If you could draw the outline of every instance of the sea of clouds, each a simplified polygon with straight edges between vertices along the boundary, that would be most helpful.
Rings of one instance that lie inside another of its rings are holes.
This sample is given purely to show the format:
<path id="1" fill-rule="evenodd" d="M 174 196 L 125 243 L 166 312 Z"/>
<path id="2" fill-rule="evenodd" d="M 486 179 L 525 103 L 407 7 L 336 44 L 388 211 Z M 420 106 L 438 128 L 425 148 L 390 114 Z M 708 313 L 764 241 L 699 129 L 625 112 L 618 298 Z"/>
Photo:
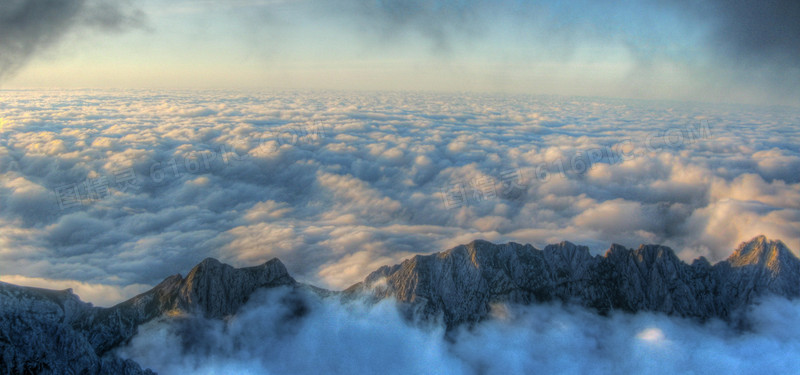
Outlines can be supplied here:
<path id="1" fill-rule="evenodd" d="M 140 328 L 139 334 L 116 353 L 163 374 L 361 374 L 522 374 L 545 373 L 572 374 L 707 374 L 712 373 L 735 374 L 791 373 L 800 367 L 800 304 L 783 299 L 766 300 L 751 308 L 747 315 L 751 323 L 749 330 L 740 331 L 716 320 L 700 325 L 695 321 L 648 313 L 631 314 L 615 313 L 605 317 L 581 308 L 546 304 L 526 307 L 498 305 L 493 318 L 470 329 L 462 328 L 446 334 L 439 324 L 411 323 L 401 317 L 391 300 L 371 306 L 357 302 L 343 303 L 334 297 L 324 299 L 299 297 L 286 289 L 260 291 L 235 317 L 225 321 L 183 317 L 151 322 Z"/>
<path id="2" fill-rule="evenodd" d="M 530 243 L 538 247 L 564 240 L 587 245 L 597 254 L 616 242 L 633 248 L 641 243 L 660 243 L 674 248 L 685 261 L 703 255 L 713 262 L 726 258 L 738 243 L 760 234 L 784 241 L 794 252 L 800 250 L 800 109 L 778 107 L 535 96 L 405 93 L 166 91 L 5 91 L 0 107 L 0 280 L 26 285 L 72 289 L 85 300 L 107 306 L 149 288 L 170 274 L 183 273 L 209 255 L 236 266 L 252 266 L 278 256 L 296 279 L 336 290 L 350 285 L 381 265 L 395 263 L 414 254 L 435 252 L 477 239 Z"/>

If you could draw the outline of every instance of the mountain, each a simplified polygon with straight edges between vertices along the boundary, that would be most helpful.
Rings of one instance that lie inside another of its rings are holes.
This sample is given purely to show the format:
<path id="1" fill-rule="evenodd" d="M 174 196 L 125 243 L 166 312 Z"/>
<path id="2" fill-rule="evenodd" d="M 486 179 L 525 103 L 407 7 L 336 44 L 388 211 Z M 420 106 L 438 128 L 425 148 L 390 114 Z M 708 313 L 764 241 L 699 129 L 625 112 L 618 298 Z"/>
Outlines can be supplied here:
<path id="1" fill-rule="evenodd" d="M 524 304 L 553 301 L 578 304 L 606 314 L 612 311 L 652 311 L 702 319 L 717 318 L 735 322 L 739 311 L 760 297 L 770 294 L 792 298 L 800 296 L 800 262 L 783 243 L 759 236 L 739 246 L 728 259 L 713 265 L 702 257 L 689 265 L 680 260 L 669 247 L 645 244 L 634 250 L 613 244 L 603 255 L 592 256 L 587 247 L 565 242 L 540 249 L 515 243 L 495 244 L 480 240 L 435 254 L 413 257 L 397 265 L 382 267 L 343 292 L 331 292 L 295 281 L 277 258 L 258 266 L 237 269 L 210 258 L 203 260 L 184 277 L 177 275 L 170 276 L 152 289 L 129 300 L 108 308 L 95 307 L 82 301 L 69 290 L 57 291 L 0 283 L 0 373 L 152 374 L 134 362 L 117 358 L 111 350 L 131 340 L 139 325 L 163 316 L 201 316 L 217 319 L 234 316 L 256 290 L 283 286 L 293 291 L 310 290 L 320 297 L 336 294 L 346 299 L 366 297 L 374 301 L 390 298 L 396 299 L 409 318 L 442 319 L 448 328 L 478 322 L 488 317 L 493 304 L 501 302 Z M 296 315 L 303 316 L 302 299 L 298 297 Z"/>
<path id="2" fill-rule="evenodd" d="M 408 314 L 430 317 L 441 316 L 448 327 L 481 321 L 489 315 L 492 304 L 502 302 L 525 304 L 536 302 L 559 301 L 579 304 L 604 314 L 617 310 L 629 312 L 652 311 L 700 319 L 719 318 L 732 321 L 735 313 L 761 295 L 772 294 L 788 297 L 800 297 L 800 262 L 781 241 L 770 241 L 761 235 L 741 245 L 727 260 L 712 265 L 702 257 L 689 265 L 680 260 L 670 248 L 657 245 L 643 245 L 634 250 L 615 244 L 602 255 L 591 256 L 588 248 L 567 242 L 547 246 L 542 250 L 516 243 L 496 244 L 480 240 L 436 254 L 412 257 L 398 265 L 382 267 L 345 291 L 349 294 L 365 294 L 377 299 L 394 298 L 403 304 Z"/>
<path id="3" fill-rule="evenodd" d="M 92 374 L 149 374 L 132 361 L 124 361 L 109 354 L 110 350 L 127 341 L 135 334 L 139 325 L 166 314 L 198 314 L 212 318 L 221 318 L 235 313 L 257 289 L 281 286 L 296 287 L 300 286 L 288 273 L 284 265 L 276 258 L 259 266 L 236 269 L 209 257 L 193 268 L 185 279 L 179 275 L 170 276 L 152 289 L 131 299 L 109 308 L 94 307 L 81 301 L 69 290 L 57 291 L 0 283 L 0 373 L 9 374 L 69 373 Z"/>

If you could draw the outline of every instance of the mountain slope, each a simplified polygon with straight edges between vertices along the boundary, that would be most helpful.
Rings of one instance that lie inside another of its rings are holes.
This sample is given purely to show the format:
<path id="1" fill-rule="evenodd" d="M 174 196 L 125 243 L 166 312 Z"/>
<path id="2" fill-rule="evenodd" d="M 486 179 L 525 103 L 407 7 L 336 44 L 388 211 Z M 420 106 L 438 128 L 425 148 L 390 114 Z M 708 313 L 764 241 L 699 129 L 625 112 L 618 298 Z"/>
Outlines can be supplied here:
<path id="1" fill-rule="evenodd" d="M 634 250 L 613 244 L 603 255 L 591 256 L 588 248 L 567 242 L 547 246 L 542 250 L 516 243 L 496 244 L 479 240 L 435 254 L 413 257 L 397 265 L 382 267 L 340 294 L 345 298 L 396 299 L 410 318 L 442 318 L 448 328 L 488 318 L 493 304 L 500 302 L 526 304 L 548 301 L 561 301 L 582 305 L 602 313 L 618 310 L 631 312 L 652 311 L 702 319 L 717 318 L 734 321 L 738 312 L 761 296 L 772 294 L 789 298 L 800 297 L 800 262 L 783 243 L 759 236 L 739 246 L 728 259 L 713 265 L 701 257 L 690 265 L 680 260 L 671 249 L 657 245 L 643 245 Z M 237 269 L 209 258 L 196 265 L 185 277 L 173 274 L 151 290 L 112 307 L 102 309 L 83 302 L 69 290 L 57 291 L 0 283 L 0 373 L 147 374 L 137 363 L 117 358 L 110 351 L 131 339 L 141 324 L 165 315 L 203 316 L 217 319 L 235 315 L 256 290 L 284 286 L 292 290 L 309 289 L 319 296 L 339 294 L 296 282 L 279 260 L 273 259 L 259 266 Z M 297 305 L 297 314 L 301 317 L 304 306 Z"/>
<path id="2" fill-rule="evenodd" d="M 439 253 L 425 256 L 416 256 L 392 267 L 383 267 L 369 275 L 364 281 L 346 289 L 347 294 L 363 293 L 378 299 L 395 298 L 415 313 L 421 313 L 428 317 L 441 315 L 448 327 L 481 320 L 488 317 L 492 303 L 503 302 L 526 304 L 556 300 L 575 303 L 606 313 L 613 310 L 636 311 L 653 311 L 703 319 L 716 317 L 729 320 L 733 313 L 759 296 L 769 294 L 791 297 L 800 297 L 800 262 L 782 242 L 768 240 L 762 235 L 741 245 L 729 259 L 712 266 L 702 258 L 689 265 L 680 260 L 671 249 L 657 245 L 643 245 L 634 250 L 614 244 L 604 255 L 590 256 L 588 248 L 565 242 L 538 250 L 531 246 L 512 243 L 498 245 L 480 240 Z"/>
<path id="3" fill-rule="evenodd" d="M 259 266 L 237 269 L 210 258 L 193 267 L 185 279 L 179 275 L 171 276 L 152 289 L 131 299 L 109 308 L 94 307 L 81 301 L 70 290 L 56 291 L 0 283 L 0 357 L 1 373 L 77 373 L 102 374 L 145 374 L 139 366 L 131 361 L 123 361 L 105 353 L 130 339 L 136 332 L 139 325 L 165 314 L 182 312 L 198 314 L 213 318 L 221 318 L 235 313 L 256 289 L 283 286 L 298 286 L 279 259 L 271 260 Z"/>
<path id="4" fill-rule="evenodd" d="M 92 310 L 91 305 L 80 301 L 70 290 L 58 291 L 17 286 L 0 282 L 0 374 L 46 374 L 50 373 L 99 374 L 152 374 L 148 371 L 143 371 L 135 362 L 110 356 L 100 357 L 85 335 L 71 325 Z"/>

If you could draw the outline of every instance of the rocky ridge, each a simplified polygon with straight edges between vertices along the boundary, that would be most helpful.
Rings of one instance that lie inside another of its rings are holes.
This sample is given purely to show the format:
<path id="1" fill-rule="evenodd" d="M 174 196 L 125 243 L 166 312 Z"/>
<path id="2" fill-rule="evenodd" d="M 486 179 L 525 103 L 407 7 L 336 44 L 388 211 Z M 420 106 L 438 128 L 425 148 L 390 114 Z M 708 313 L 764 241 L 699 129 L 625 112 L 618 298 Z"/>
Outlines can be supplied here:
<path id="1" fill-rule="evenodd" d="M 397 265 L 381 267 L 360 282 L 339 293 L 344 298 L 396 299 L 410 318 L 441 319 L 450 328 L 488 318 L 493 304 L 502 302 L 522 304 L 552 301 L 579 304 L 604 314 L 613 311 L 653 311 L 705 320 L 713 317 L 734 322 L 738 312 L 758 298 L 770 294 L 791 298 L 800 297 L 800 260 L 781 242 L 759 236 L 740 245 L 728 259 L 713 265 L 702 257 L 687 265 L 670 249 L 657 245 L 643 245 L 634 250 L 615 244 L 602 255 L 591 256 L 588 248 L 567 242 L 547 246 L 541 250 L 517 243 L 495 244 L 480 240 L 431 255 L 413 257 Z M 320 296 L 339 294 L 296 282 L 277 258 L 258 266 L 237 269 L 209 257 L 197 265 L 184 277 L 173 274 L 151 290 L 109 308 L 96 307 L 82 301 L 69 290 L 57 291 L 0 283 L 0 373 L 149 374 L 134 362 L 117 358 L 111 351 L 136 335 L 138 325 L 163 316 L 184 315 L 223 318 L 236 314 L 256 290 L 283 286 L 294 290 L 309 289 Z"/>
<path id="2" fill-rule="evenodd" d="M 397 265 L 382 267 L 345 291 L 351 294 L 366 294 L 376 299 L 393 298 L 404 304 L 408 311 L 428 317 L 441 317 L 448 327 L 482 320 L 488 316 L 493 303 L 529 304 L 536 302 L 561 301 L 579 304 L 604 314 L 613 311 L 652 311 L 704 320 L 714 318 L 733 321 L 740 310 L 760 296 L 771 294 L 792 298 L 800 296 L 800 260 L 780 241 L 771 241 L 762 235 L 742 244 L 728 259 L 712 266 L 705 258 L 699 258 L 690 265 L 680 260 L 670 248 L 658 245 L 642 245 L 635 250 L 614 244 L 603 255 L 591 256 L 587 247 L 564 242 L 538 250 L 532 246 L 514 243 L 496 244 L 480 240 L 436 254 L 413 257 Z"/>
<path id="3" fill-rule="evenodd" d="M 139 325 L 165 314 L 198 314 L 211 318 L 221 318 L 235 313 L 256 289 L 283 286 L 295 287 L 299 284 L 289 275 L 284 265 L 276 258 L 259 266 L 236 269 L 209 257 L 193 268 L 185 278 L 180 275 L 170 276 L 152 289 L 131 299 L 109 308 L 96 307 L 82 301 L 70 290 L 57 291 L 0 283 L 0 373 L 15 374 L 72 373 L 79 374 L 152 374 L 131 360 L 124 361 L 107 352 L 128 340 L 136 333 Z"/>

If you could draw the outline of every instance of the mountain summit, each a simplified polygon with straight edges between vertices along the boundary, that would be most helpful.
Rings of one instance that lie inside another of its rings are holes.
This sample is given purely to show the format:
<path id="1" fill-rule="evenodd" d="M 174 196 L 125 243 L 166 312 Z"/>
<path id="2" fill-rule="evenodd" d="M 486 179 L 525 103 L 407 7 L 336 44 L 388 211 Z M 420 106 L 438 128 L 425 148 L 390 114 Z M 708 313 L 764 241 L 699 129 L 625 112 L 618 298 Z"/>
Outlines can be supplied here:
<path id="1" fill-rule="evenodd" d="M 198 314 L 212 318 L 221 318 L 235 313 L 257 289 L 281 286 L 296 287 L 297 283 L 278 259 L 271 260 L 259 266 L 236 269 L 209 257 L 193 268 L 185 279 L 180 275 L 170 276 L 149 291 L 109 308 L 94 307 L 90 304 L 82 302 L 69 290 L 58 291 L 18 286 L 0 282 L 0 331 L 7 336 L 0 338 L 0 373 L 43 373 L 134 374 L 146 373 L 135 362 L 122 360 L 106 354 L 135 335 L 139 325 L 166 314 Z"/>
<path id="2" fill-rule="evenodd" d="M 496 244 L 479 240 L 431 255 L 418 255 L 393 266 L 383 266 L 343 292 L 334 293 L 296 282 L 277 258 L 258 266 L 237 269 L 211 258 L 203 260 L 184 277 L 177 275 L 170 276 L 152 289 L 129 300 L 108 308 L 95 307 L 82 301 L 69 290 L 57 291 L 0 283 L 0 373 L 29 373 L 146 374 L 135 362 L 118 358 L 111 351 L 132 338 L 141 324 L 163 316 L 203 316 L 209 318 L 223 318 L 235 315 L 257 289 L 285 287 L 293 291 L 312 290 L 319 298 L 336 293 L 347 299 L 367 296 L 370 300 L 395 299 L 410 318 L 442 319 L 448 328 L 489 318 L 494 303 L 527 304 L 552 301 L 578 304 L 605 314 L 616 310 L 629 312 L 652 311 L 701 319 L 718 318 L 734 322 L 738 312 L 758 298 L 769 295 L 793 298 L 800 296 L 800 260 L 781 242 L 759 236 L 740 245 L 728 259 L 713 266 L 702 257 L 689 265 L 680 260 L 670 248 L 658 245 L 641 245 L 637 250 L 614 244 L 602 255 L 591 256 L 588 248 L 565 241 L 539 249 L 518 243 Z"/>
<path id="3" fill-rule="evenodd" d="M 776 274 L 780 272 L 781 266 L 796 261 L 796 258 L 781 240 L 774 241 L 768 240 L 765 236 L 761 235 L 741 244 L 727 260 L 730 265 L 734 267 L 753 266 L 761 266 Z"/>
<path id="4" fill-rule="evenodd" d="M 800 295 L 800 266 L 797 258 L 781 240 L 771 241 L 762 235 L 740 245 L 728 259 L 714 266 L 718 269 L 719 279 L 724 280 L 723 289 L 719 292 L 731 299 L 739 299 L 749 303 L 753 298 L 763 294 L 773 294 L 782 296 L 795 297 Z"/>
<path id="5" fill-rule="evenodd" d="M 565 242 L 539 250 L 531 246 L 514 243 L 496 244 L 480 240 L 432 255 L 414 257 L 392 267 L 382 267 L 344 292 L 366 294 L 378 299 L 395 298 L 415 314 L 441 316 L 448 327 L 482 320 L 488 316 L 492 304 L 502 302 L 521 304 L 556 301 L 576 303 L 603 313 L 618 310 L 629 312 L 652 311 L 702 319 L 717 318 L 730 320 L 735 312 L 761 295 L 772 294 L 788 297 L 800 297 L 800 261 L 781 241 L 769 241 L 762 235 L 742 244 L 729 259 L 712 266 L 702 258 L 689 265 L 680 260 L 670 248 L 658 245 L 642 245 L 635 250 L 614 244 L 602 255 L 590 256 L 588 248 Z"/>

